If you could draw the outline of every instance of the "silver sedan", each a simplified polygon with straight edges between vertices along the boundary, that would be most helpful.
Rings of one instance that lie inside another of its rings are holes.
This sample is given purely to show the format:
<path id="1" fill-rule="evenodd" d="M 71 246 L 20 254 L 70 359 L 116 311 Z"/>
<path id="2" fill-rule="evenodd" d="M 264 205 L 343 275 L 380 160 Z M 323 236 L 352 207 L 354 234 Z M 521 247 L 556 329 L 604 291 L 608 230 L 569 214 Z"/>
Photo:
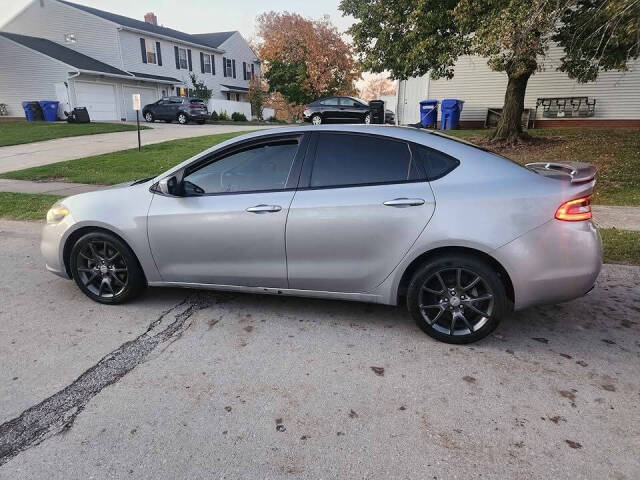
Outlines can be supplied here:
<path id="1" fill-rule="evenodd" d="M 566 301 L 586 294 L 593 286 L 601 266 L 601 240 L 591 221 L 590 201 L 596 171 L 588 164 L 531 164 L 525 168 L 499 156 L 435 132 L 392 126 L 347 125 L 285 128 L 246 134 L 215 146 L 156 177 L 66 198 L 51 208 L 43 231 L 42 250 L 48 271 L 73 280 L 90 299 L 103 303 L 121 303 L 134 297 L 151 285 L 330 298 L 406 306 L 417 323 L 426 333 L 444 342 L 469 343 L 488 335 L 508 312 L 540 304 Z"/>

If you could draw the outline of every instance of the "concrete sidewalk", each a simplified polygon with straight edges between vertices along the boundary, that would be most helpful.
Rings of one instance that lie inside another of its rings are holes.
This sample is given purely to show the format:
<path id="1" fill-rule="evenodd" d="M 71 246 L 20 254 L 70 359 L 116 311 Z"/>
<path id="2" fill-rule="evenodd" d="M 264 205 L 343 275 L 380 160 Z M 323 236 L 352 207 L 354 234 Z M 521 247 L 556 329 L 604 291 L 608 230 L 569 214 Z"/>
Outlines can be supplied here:
<path id="1" fill-rule="evenodd" d="M 137 147 L 137 132 L 133 131 L 71 137 L 62 138 L 13 146 L 0 147 L 0 173 L 96 155 Z M 147 124 L 151 129 L 141 131 L 142 146 L 177 139 L 224 133 L 262 129 L 275 128 L 270 126 L 230 125 L 187 125 L 155 123 Z"/>
<path id="2" fill-rule="evenodd" d="M 53 194 L 63 196 L 69 196 L 105 188 L 105 186 L 79 183 L 55 182 L 44 181 L 40 182 L 8 179 L 0 179 L 0 192 L 9 192 L 35 194 Z"/>
<path id="3" fill-rule="evenodd" d="M 63 196 L 67 196 L 105 188 L 107 186 L 75 183 L 55 182 L 39 182 L 19 180 L 4 179 L 0 179 L 0 192 L 35 193 L 39 193 L 54 194 Z M 640 231 L 640 207 L 618 206 L 609 206 L 596 205 L 592 206 L 595 225 L 601 228 L 614 228 L 622 230 Z"/>

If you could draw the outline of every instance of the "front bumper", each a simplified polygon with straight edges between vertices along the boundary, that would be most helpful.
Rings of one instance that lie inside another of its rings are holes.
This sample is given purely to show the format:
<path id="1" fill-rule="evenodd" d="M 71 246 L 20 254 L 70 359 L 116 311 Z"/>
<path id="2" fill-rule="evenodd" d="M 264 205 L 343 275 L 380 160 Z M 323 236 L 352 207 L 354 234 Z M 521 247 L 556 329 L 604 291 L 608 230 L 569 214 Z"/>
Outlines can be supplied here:
<path id="1" fill-rule="evenodd" d="M 580 297 L 591 291 L 602 266 L 602 248 L 599 234 L 591 221 L 567 222 L 554 219 L 512 241 L 493 252 L 495 258 L 505 267 L 511 278 L 515 295 L 514 309 L 519 310 L 533 305 L 559 303 Z"/>
<path id="2" fill-rule="evenodd" d="M 70 278 L 65 268 L 63 256 L 64 244 L 66 240 L 69 227 L 73 222 L 69 214 L 62 222 L 52 225 L 46 223 L 42 230 L 41 251 L 45 261 L 45 265 L 47 270 L 61 277 L 68 279 Z"/>

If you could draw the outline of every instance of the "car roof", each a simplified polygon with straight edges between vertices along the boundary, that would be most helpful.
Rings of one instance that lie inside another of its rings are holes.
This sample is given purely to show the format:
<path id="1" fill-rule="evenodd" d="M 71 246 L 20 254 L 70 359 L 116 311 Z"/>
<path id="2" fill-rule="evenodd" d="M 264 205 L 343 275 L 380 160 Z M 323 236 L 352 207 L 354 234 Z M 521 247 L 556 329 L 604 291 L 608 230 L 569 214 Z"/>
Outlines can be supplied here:
<path id="1" fill-rule="evenodd" d="M 512 162 L 505 158 L 483 150 L 471 144 L 438 132 L 406 126 L 354 124 L 331 124 L 327 125 L 298 125 L 272 128 L 259 130 L 235 137 L 220 143 L 188 159 L 157 177 L 157 180 L 168 174 L 177 171 L 198 158 L 202 157 L 235 144 L 256 139 L 317 132 L 349 133 L 382 136 L 414 143 L 438 150 L 463 161 L 483 165 L 482 171 L 488 174 L 493 166 Z"/>

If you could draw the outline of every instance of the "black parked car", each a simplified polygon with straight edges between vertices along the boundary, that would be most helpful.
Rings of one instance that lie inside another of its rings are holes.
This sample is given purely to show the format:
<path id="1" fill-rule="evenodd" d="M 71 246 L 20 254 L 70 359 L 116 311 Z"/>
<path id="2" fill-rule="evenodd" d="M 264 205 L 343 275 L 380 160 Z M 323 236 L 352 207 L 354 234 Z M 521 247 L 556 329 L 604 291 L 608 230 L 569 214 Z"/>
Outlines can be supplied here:
<path id="1" fill-rule="evenodd" d="M 369 124 L 371 121 L 371 117 L 369 105 L 364 101 L 351 97 L 330 97 L 319 100 L 304 106 L 303 119 L 315 125 L 332 122 L 349 123 L 364 123 Z"/>
<path id="2" fill-rule="evenodd" d="M 144 119 L 148 122 L 152 122 L 156 120 L 163 120 L 169 122 L 176 120 L 181 124 L 186 124 L 190 121 L 195 121 L 200 124 L 204 124 L 208 116 L 208 111 L 204 102 L 200 99 L 189 97 L 164 97 L 156 102 L 145 106 L 142 111 Z"/>

